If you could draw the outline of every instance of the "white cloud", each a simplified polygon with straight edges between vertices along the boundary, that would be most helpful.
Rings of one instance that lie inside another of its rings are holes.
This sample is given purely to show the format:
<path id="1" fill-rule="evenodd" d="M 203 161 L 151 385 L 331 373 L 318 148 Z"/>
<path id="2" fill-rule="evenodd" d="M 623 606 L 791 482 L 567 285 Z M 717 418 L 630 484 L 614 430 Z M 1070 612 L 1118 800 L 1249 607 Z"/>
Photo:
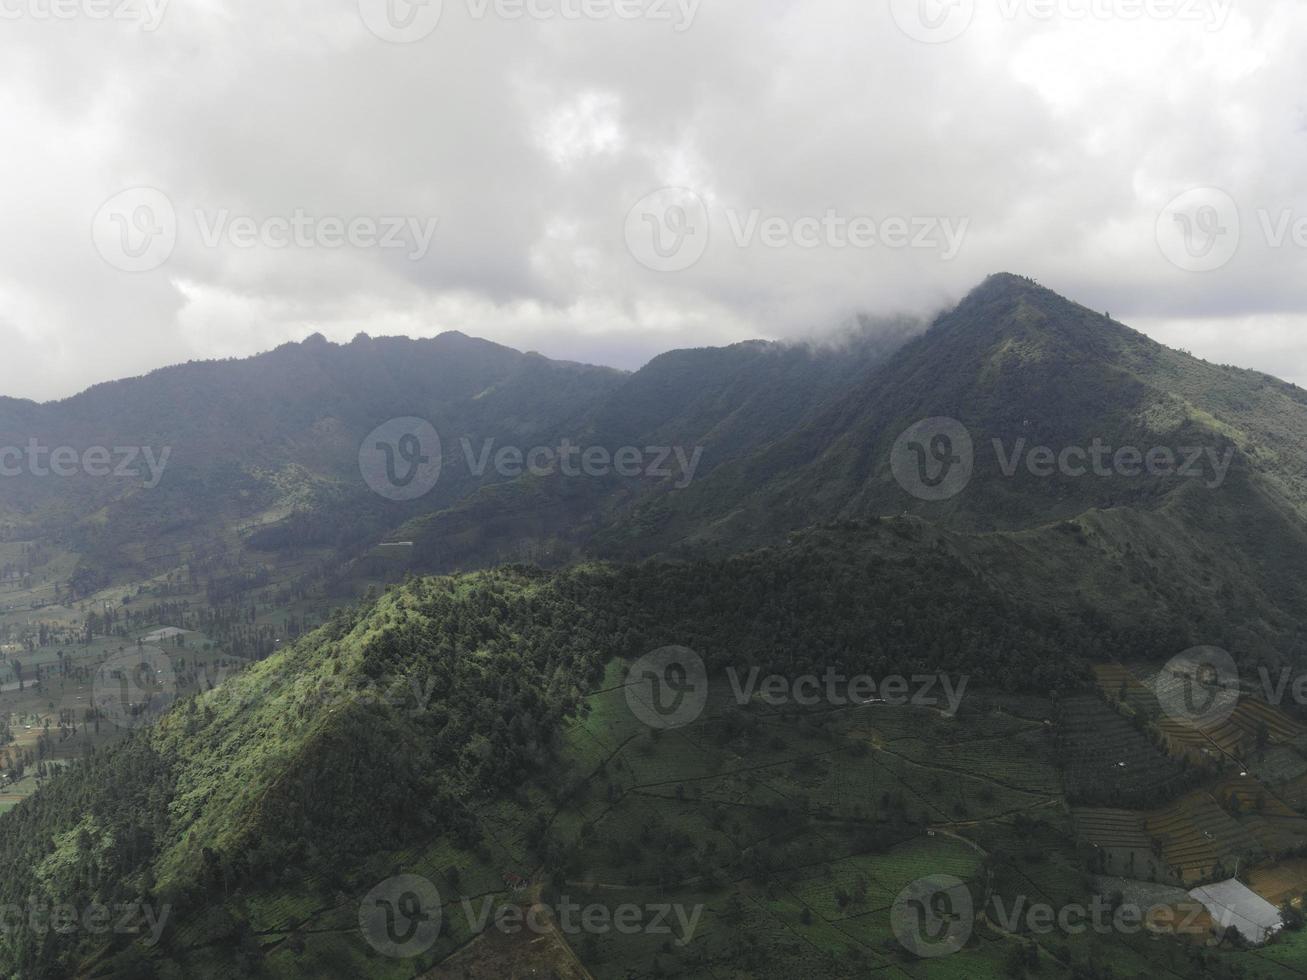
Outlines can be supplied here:
<path id="1" fill-rule="evenodd" d="M 355 3 L 272 0 L 257 5 L 173 4 L 157 32 L 114 21 L 0 21 L 0 214 L 0 393 L 46 398 L 185 358 L 252 353 L 317 330 L 343 340 L 359 330 L 425 335 L 450 328 L 550 354 L 633 366 L 664 347 L 805 334 L 853 312 L 925 312 L 961 295 L 990 271 L 1015 270 L 1203 356 L 1264 368 L 1307 384 L 1305 248 L 1266 240 L 1261 216 L 1307 217 L 1301 170 L 1307 126 L 1302 100 L 1307 9 L 1297 4 L 1239 4 L 1220 27 L 1179 19 L 1034 17 L 1034 3 L 979 4 L 972 27 L 951 43 L 923 44 L 899 30 L 886 5 L 856 0 L 717 0 L 701 4 L 686 31 L 660 20 L 511 20 L 471 17 L 467 0 L 447 0 L 439 27 L 417 44 L 384 44 L 366 28 Z M 261 222 L 302 211 L 322 217 L 401 215 L 440 221 L 430 251 L 415 262 L 397 250 L 206 247 L 193 216 L 223 210 Z M 969 222 L 960 255 L 948 262 L 930 248 L 738 248 L 728 230 L 727 211 L 795 221 L 834 212 L 847 218 L 942 217 Z M 164 190 L 178 210 L 178 247 L 164 268 L 128 275 L 101 260 L 89 235 L 92 216 L 113 194 L 141 183 Z M 652 189 L 685 185 L 707 201 L 713 232 L 704 257 L 681 273 L 656 272 L 637 263 L 623 238 L 627 212 Z M 1239 207 L 1243 236 L 1233 260 L 1216 271 L 1195 274 L 1171 264 L 1156 243 L 1158 211 L 1185 189 L 1210 185 L 1226 190 Z"/>

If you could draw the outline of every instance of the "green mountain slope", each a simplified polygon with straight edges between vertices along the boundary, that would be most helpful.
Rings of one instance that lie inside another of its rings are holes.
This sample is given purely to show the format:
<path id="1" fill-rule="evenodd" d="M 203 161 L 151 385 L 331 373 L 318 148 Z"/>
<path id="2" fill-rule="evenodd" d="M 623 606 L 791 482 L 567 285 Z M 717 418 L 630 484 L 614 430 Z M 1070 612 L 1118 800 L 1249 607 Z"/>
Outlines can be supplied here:
<path id="1" fill-rule="evenodd" d="M 1004 456 L 1020 446 L 1089 447 L 1096 438 L 1111 448 L 1204 447 L 1223 457 L 1228 447 L 1236 448 L 1232 476 L 1251 479 L 1275 498 L 1267 506 L 1285 506 L 1301 515 L 1307 491 L 1303 477 L 1307 442 L 1307 392 L 1258 373 L 1211 365 L 1162 346 L 1136 332 L 1017 276 L 992 276 L 955 309 L 941 316 L 928 332 L 903 347 L 818 418 L 796 428 L 753 457 L 691 488 L 670 510 L 680 519 L 668 535 L 693 534 L 709 515 L 721 518 L 740 512 L 725 532 L 799 526 L 813 518 L 859 517 L 910 510 L 957 526 L 985 529 L 1020 527 L 1073 515 L 1091 507 L 1148 506 L 1196 481 L 1148 476 L 1111 478 L 1034 477 L 1021 465 L 1012 478 L 1002 472 Z M 938 504 L 917 500 L 896 482 L 890 468 L 891 449 L 899 435 L 916 422 L 936 417 L 954 418 L 968 429 L 976 446 L 976 472 L 964 492 Z M 996 438 L 1005 447 L 1002 456 L 992 446 Z"/>
<path id="2" fill-rule="evenodd" d="M 977 673 L 977 682 L 1040 691 L 1078 682 L 1085 660 L 1106 648 L 1109 636 L 1072 628 L 1003 596 L 942 550 L 919 551 L 910 529 L 884 527 L 847 534 L 819 533 L 783 551 L 694 565 L 592 566 L 553 576 L 524 569 L 415 581 L 358 612 L 338 614 L 320 631 L 168 713 L 159 723 L 75 768 L 0 820 L 0 863 L 9 868 L 0 901 L 22 904 L 32 893 L 51 903 L 158 901 L 188 922 L 171 933 L 189 935 L 215 920 L 236 931 L 266 887 L 311 881 L 329 890 L 378 852 L 431 843 L 443 835 L 471 849 L 492 833 L 475 812 L 479 802 L 514 792 L 525 781 L 551 785 L 564 724 L 614 659 L 681 642 L 702 651 L 714 675 L 728 666 L 798 674 L 807 671 Z M 90 949 L 21 933 L 0 947 L 29 976 L 59 976 L 61 957 Z M 165 957 L 184 963 L 193 950 L 174 938 Z"/>
<path id="3" fill-rule="evenodd" d="M 1290 642 L 1307 607 L 1304 518 L 1307 497 L 1307 392 L 1258 373 L 1212 365 L 1175 351 L 1017 276 L 992 277 L 923 335 L 907 344 L 821 413 L 758 451 L 636 509 L 628 523 L 597 536 L 596 551 L 618 554 L 641 550 L 718 549 L 763 542 L 816 521 L 912 513 L 945 527 L 974 532 L 1034 530 L 1085 517 L 1110 541 L 1106 565 L 1051 567 L 1053 588 L 1099 575 L 1099 588 L 1111 589 L 1111 576 L 1130 548 L 1158 582 L 1218 601 L 1229 618 L 1260 632 L 1262 649 Z M 961 491 L 942 501 L 921 500 L 895 478 L 891 463 L 896 441 L 911 425 L 941 416 L 963 425 L 974 443 L 974 472 Z M 1028 453 L 1042 446 L 1056 453 L 1097 444 L 1107 447 L 1105 475 L 1069 473 L 1031 474 Z M 1202 452 L 1194 476 L 1112 468 L 1114 453 L 1129 446 L 1144 456 L 1157 449 L 1173 452 L 1178 465 Z"/>
<path id="4" fill-rule="evenodd" d="M 1255 372 L 1214 365 L 1173 350 L 1018 276 L 991 277 L 925 332 L 886 356 L 846 362 L 765 347 L 670 354 L 628 379 L 593 416 L 595 432 L 704 452 L 694 481 L 530 478 L 485 489 L 404 529 L 419 545 L 419 567 L 457 570 L 486 560 L 587 554 L 616 559 L 729 553 L 782 540 L 786 533 L 818 522 L 909 513 L 960 533 L 1019 535 L 976 540 L 971 548 L 1001 553 L 1019 541 L 1039 542 L 1046 575 L 1034 584 L 1057 608 L 1074 608 L 1085 589 L 1093 600 L 1109 599 L 1120 573 L 1150 581 L 1150 602 L 1204 606 L 1194 620 L 1269 659 L 1297 655 L 1298 624 L 1307 613 L 1307 542 L 1303 521 L 1307 500 L 1307 392 Z M 975 469 L 966 485 L 945 500 L 923 500 L 897 479 L 892 466 L 895 444 L 909 426 L 936 417 L 955 420 L 973 440 Z M 1064 548 L 1055 528 L 1064 521 L 1094 527 L 1094 551 Z M 1174 470 L 1151 472 L 1143 463 L 1153 451 L 1174 454 Z M 1032 455 L 1046 446 L 1051 474 L 1031 472 Z M 1071 471 L 1059 471 L 1055 460 L 1072 450 Z M 1122 450 L 1137 453 L 1137 462 L 1113 465 Z M 1148 612 L 1123 606 L 1122 623 Z M 1097 445 L 1102 473 L 1089 469 Z M 1004 562 L 992 561 L 992 574 L 1004 575 Z"/>
<path id="5" fill-rule="evenodd" d="M 1135 630 L 1114 629 L 1111 613 L 1087 601 L 1075 613 L 1029 601 L 1041 568 L 909 518 L 808 531 L 786 546 L 717 562 L 587 565 L 556 574 L 523 568 L 411 581 L 331 623 L 74 768 L 0 819 L 0 906 L 142 904 L 168 914 L 156 943 L 143 936 L 15 931 L 0 939 L 2 962 L 24 977 L 411 976 L 459 954 L 473 937 L 459 898 L 501 894 L 500 869 L 518 869 L 551 894 L 617 902 L 593 882 L 612 881 L 644 901 L 708 903 L 711 928 L 701 944 L 628 948 L 599 936 L 580 949 L 594 975 L 618 977 L 653 955 L 675 974 L 706 975 L 729 964 L 751 964 L 754 976 L 783 976 L 845 960 L 926 977 L 885 934 L 887 901 L 914 876 L 952 869 L 984 881 L 976 854 L 943 838 L 983 818 L 981 853 L 993 852 L 992 881 L 1084 897 L 1064 810 L 1043 808 L 1062 800 L 1056 753 L 1044 730 L 1059 696 L 1087 686 L 1089 662 L 1167 656 L 1190 643 L 1184 607 L 1161 607 Z M 945 675 L 960 693 L 955 714 L 940 708 L 772 707 L 731 693 L 753 667 L 762 675 Z M 714 691 L 704 721 L 657 739 L 625 705 L 622 689 L 627 660 L 673 643 L 702 653 Z M 441 938 L 413 960 L 378 956 L 359 929 L 358 905 L 379 880 L 412 872 L 440 882 L 449 922 Z M 786 918 L 816 909 L 836 932 L 810 946 L 783 942 L 744 911 L 767 896 L 787 904 Z M 827 875 L 855 894 L 865 877 L 878 897 L 847 922 Z M 1132 771 L 1110 768 L 1094 776 L 1101 799 L 1139 792 Z M 977 976 L 1002 976 L 1002 956 L 979 949 L 966 961 Z M 1147 605 L 1147 583 L 1120 582 L 1116 602 Z M 1157 754 L 1168 787 L 1188 784 L 1183 770 Z M 1140 957 L 1183 956 L 1182 947 L 1143 945 Z M 1010 569 L 1005 583 L 976 569 L 991 559 Z M 1040 858 L 1003 856 L 1029 847 L 1032 836 L 1044 842 Z M 1011 813 L 1038 805 L 1026 824 Z"/>

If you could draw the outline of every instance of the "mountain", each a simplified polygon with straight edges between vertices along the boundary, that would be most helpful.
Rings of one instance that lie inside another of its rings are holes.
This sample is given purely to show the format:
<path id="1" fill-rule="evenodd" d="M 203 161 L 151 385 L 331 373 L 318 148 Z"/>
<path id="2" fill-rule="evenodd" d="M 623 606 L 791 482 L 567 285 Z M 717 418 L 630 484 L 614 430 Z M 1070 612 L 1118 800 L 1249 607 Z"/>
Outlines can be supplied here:
<path id="1" fill-rule="evenodd" d="M 1136 332 L 1017 276 L 992 277 L 918 341 L 905 347 L 846 402 L 747 470 L 744 479 L 763 488 L 756 496 L 770 523 L 797 524 L 819 517 L 855 517 L 904 509 L 946 526 L 980 531 L 1034 529 L 1081 517 L 1093 522 L 1104 566 L 1143 546 L 1160 580 L 1183 583 L 1191 594 L 1211 595 L 1228 614 L 1252 606 L 1272 622 L 1264 638 L 1268 646 L 1283 640 L 1303 612 L 1304 515 L 1307 511 L 1307 392 L 1259 373 L 1212 365 L 1154 343 Z M 895 482 L 887 464 L 894 438 L 918 418 L 955 417 L 970 431 L 976 447 L 976 472 L 962 493 L 941 503 L 919 501 Z M 1195 476 L 1132 474 L 1033 476 L 1024 465 L 1007 477 L 995 440 L 1010 454 L 1019 446 L 1088 447 L 1097 439 L 1110 448 L 1133 447 L 1145 454 L 1160 446 L 1184 460 L 1200 449 L 1206 454 Z M 805 445 L 824 446 L 808 466 L 794 467 L 792 452 Z M 800 513 L 785 514 L 786 500 L 803 500 Z M 1229 474 L 1218 480 L 1219 461 L 1229 459 Z M 707 482 L 694 491 L 711 496 L 715 489 Z"/>
<path id="2" fill-rule="evenodd" d="M 1067 808 L 1074 772 L 1076 800 L 1151 808 L 1221 774 L 1173 761 L 1106 707 L 1113 748 L 1141 772 L 1103 765 L 1103 719 L 1085 730 L 1073 726 L 1092 698 L 1091 664 L 1154 655 L 1182 639 L 1187 623 L 1164 621 L 1165 636 L 1122 636 L 1091 606 L 1079 618 L 1055 615 L 975 570 L 927 523 L 905 517 L 803 531 L 785 546 L 722 560 L 581 565 L 554 574 L 525 566 L 411 581 L 334 615 L 323 627 L 72 766 L 0 820 L 0 904 L 8 908 L 145 909 L 130 932 L 13 932 L 0 941 L 0 962 L 21 977 L 434 977 L 566 970 L 542 942 L 573 942 L 593 977 L 616 978 L 651 965 L 665 975 L 706 976 L 732 968 L 762 978 L 851 968 L 928 978 L 933 968 L 885 937 L 889 903 L 916 876 L 946 871 L 986 884 L 982 899 L 1090 902 Z M 479 903 L 510 908 L 680 906 L 707 916 L 696 941 L 566 935 L 552 922 L 519 947 L 475 917 Z M 626 695 L 635 658 L 669 646 L 701 652 L 712 689 L 702 716 L 674 732 L 647 728 Z M 759 676 L 912 678 L 912 700 L 811 706 L 731 693 Z M 375 891 L 403 875 L 430 885 L 441 927 L 411 953 L 393 953 L 360 917 Z M 1182 976 L 1234 977 L 1247 961 L 1234 947 L 1208 953 L 1199 945 L 1142 941 L 1129 956 Z M 978 977 L 1006 977 L 1011 951 L 978 937 L 953 964 Z M 1048 976 L 1069 977 L 1098 941 L 1079 933 L 1043 964 Z M 1280 815 L 1278 855 L 1307 846 L 1307 817 Z M 828 931 L 825 945 L 796 942 L 776 930 L 776 916 L 801 933 Z M 1253 960 L 1257 976 L 1288 976 L 1273 960 Z M 532 884 L 525 899 L 505 882 L 515 875 Z M 943 678 L 932 697 L 919 679 Z"/>
<path id="3" fill-rule="evenodd" d="M 632 478 L 609 472 L 576 480 L 556 471 L 545 476 L 492 482 L 445 510 L 435 509 L 398 531 L 396 536 L 416 539 L 418 568 L 445 571 L 482 566 L 490 561 L 597 553 L 618 557 L 621 549 L 598 544 L 606 536 L 641 538 L 630 554 L 649 555 L 660 549 L 641 532 L 646 513 L 718 469 L 758 453 L 856 387 L 919 328 L 909 321 L 872 322 L 863 318 L 835 344 L 742 343 L 727 348 L 683 350 L 664 354 L 627 378 L 577 417 L 577 426 L 565 435 L 580 446 L 598 447 L 614 455 L 627 446 L 652 463 L 664 456 L 668 476 L 644 473 Z"/>
<path id="4" fill-rule="evenodd" d="M 628 480 L 589 481 L 582 488 L 556 474 L 480 492 L 407 528 L 432 568 L 454 569 L 476 565 L 479 549 L 510 558 L 534 535 L 571 535 L 575 552 L 614 559 L 721 554 L 782 541 L 787 533 L 819 522 L 912 514 L 962 535 L 960 547 L 989 574 L 1005 575 L 1016 547 L 1054 573 L 1033 580 L 1034 598 L 1065 610 L 1114 586 L 1121 573 L 1151 582 L 1149 606 L 1192 602 L 1194 621 L 1270 658 L 1303 644 L 1297 624 L 1307 612 L 1307 478 L 1307 392 L 1263 374 L 1212 364 L 1164 347 L 1102 314 L 1084 308 L 1020 276 L 993 275 L 927 330 L 885 356 L 840 364 L 804 351 L 758 347 L 667 355 L 631 377 L 609 399 L 630 410 L 598 414 L 605 435 L 702 451 L 702 465 L 687 486 L 668 481 L 634 492 Z M 932 501 L 905 489 L 892 468 L 896 443 L 911 426 L 932 419 L 951 420 L 965 431 L 975 449 L 971 477 L 955 495 Z M 1032 471 L 1031 453 L 1045 446 L 1052 472 Z M 1143 462 L 1154 451 L 1174 456 L 1172 471 Z M 1122 607 L 1120 624 L 1137 623 L 1148 608 Z M 681 405 L 719 405 L 706 423 Z M 681 377 L 694 378 L 694 394 L 672 395 Z M 1092 470 L 1094 446 L 1102 446 L 1101 473 Z M 1055 463 L 1065 450 L 1073 451 L 1067 472 Z M 736 370 L 721 369 L 724 354 L 735 353 Z M 1217 607 L 1241 612 L 1221 623 Z"/>
<path id="5" fill-rule="evenodd" d="M 315 337 L 248 360 L 196 363 L 156 371 L 144 377 L 97 386 L 74 398 L 45 405 L 12 402 L 0 407 L 0 446 L 71 447 L 81 453 L 94 446 L 112 448 L 114 466 L 123 456 L 116 447 L 147 447 L 162 466 L 161 477 L 152 481 L 138 457 L 136 478 L 89 476 L 83 471 L 59 479 L 32 474 L 30 466 L 5 479 L 0 524 L 9 540 L 54 539 L 78 554 L 91 572 L 78 592 L 84 594 L 126 577 L 148 576 L 177 565 L 197 543 L 249 532 L 291 520 L 284 534 L 302 548 L 325 541 L 339 548 L 360 537 L 380 536 L 391 519 L 359 476 L 359 449 L 366 434 L 392 417 L 423 416 L 447 432 L 476 432 L 503 440 L 547 438 L 578 409 L 619 384 L 624 375 L 613 370 L 552 361 L 451 332 L 430 340 L 358 337 L 343 347 Z M 468 491 L 469 475 L 451 470 L 431 494 L 432 505 Z M 341 540 L 342 512 L 351 515 L 350 535 Z"/>
<path id="6" fill-rule="evenodd" d="M 614 560 L 715 555 L 782 542 L 788 533 L 821 522 L 913 514 L 955 534 L 959 551 L 989 574 L 1003 575 L 1018 544 L 1058 574 L 1038 577 L 1033 598 L 1062 610 L 1112 586 L 1120 571 L 1151 583 L 1151 605 L 1197 604 L 1202 630 L 1218 631 L 1213 605 L 1242 611 L 1218 630 L 1268 658 L 1301 645 L 1296 624 L 1306 614 L 1307 392 L 1262 374 L 1214 365 L 1173 350 L 1017 275 L 991 277 L 922 333 L 909 323 L 860 323 L 837 345 L 753 343 L 664 354 L 633 374 L 558 362 L 450 333 L 428 341 L 358 337 L 346 346 L 316 338 L 243 361 L 190 364 L 93 389 L 64 403 L 0 405 L 0 445 L 145 446 L 172 452 L 158 486 L 147 490 L 139 480 L 5 478 L 6 538 L 58 547 L 36 601 L 86 597 L 162 575 L 186 574 L 223 592 L 266 576 L 349 594 L 347 579 L 391 578 L 400 571 L 449 572 L 526 559 L 549 567 L 588 556 Z M 406 503 L 387 500 L 366 487 L 357 467 L 363 436 L 391 418 L 426 418 L 443 438 L 440 476 L 428 493 Z M 970 480 L 943 500 L 911 491 L 894 470 L 895 448 L 911 425 L 941 419 L 957 426 L 973 446 Z M 536 474 L 523 473 L 522 456 L 567 445 L 597 452 L 609 465 L 569 476 L 555 461 Z M 1097 445 L 1110 465 L 1120 451 L 1171 453 L 1194 473 L 1149 472 L 1140 462 L 1079 475 Z M 612 464 L 623 450 L 633 453 L 635 475 L 620 475 Z M 1055 457 L 1069 449 L 1080 468 L 1058 469 Z M 495 465 L 504 449 L 519 454 L 516 468 Z M 1137 622 L 1146 609 L 1123 608 L 1120 624 Z M 1052 461 L 1050 474 L 1032 471 L 1043 450 Z M 414 542 L 408 549 L 376 549 L 385 541 Z"/>
<path id="7" fill-rule="evenodd" d="M 1185 889 L 1253 869 L 1287 882 L 1307 847 L 1307 708 L 1257 692 L 1257 669 L 1306 671 L 1307 391 L 1180 353 L 1018 276 L 996 275 L 925 329 L 864 323 L 842 345 L 751 344 L 667 353 L 634 374 L 550 361 L 460 336 L 290 345 L 248 361 L 179 366 L 49 405 L 0 403 L 0 446 L 37 434 L 56 445 L 172 444 L 174 461 L 157 487 L 21 478 L 7 498 L 0 638 L 12 660 L 0 690 L 23 703 L 0 736 L 0 768 L 19 791 L 0 821 L 0 907 L 141 907 L 171 923 L 146 932 L 19 930 L 0 935 L 0 965 L 19 977 L 628 976 L 1294 976 L 1307 955 L 1300 933 L 1255 954 L 1205 921 L 1195 936 L 1042 934 L 979 916 L 950 959 L 920 954 L 890 910 L 924 877 L 947 874 L 979 909 L 993 899 L 1082 906 L 1129 878 L 1169 909 L 1190 902 Z M 440 480 L 417 500 L 391 501 L 367 488 L 357 460 L 366 435 L 389 418 L 425 417 L 442 436 Z M 1232 718 L 1186 730 L 1168 713 L 1165 662 L 1200 645 L 1228 649 L 1242 678 Z M 701 659 L 706 700 L 680 727 L 648 723 L 630 694 L 651 678 L 682 700 L 691 676 L 635 670 L 653 650 Z M 566 929 L 558 916 L 573 898 L 594 909 L 674 907 L 687 914 L 684 938 Z M 373 929 L 369 908 L 432 924 L 426 943 L 403 955 Z M 500 466 L 475 460 L 571 445 L 603 465 Z M 801 698 L 801 682 L 861 676 L 881 683 L 875 696 Z M 482 900 L 545 917 L 537 932 L 512 932 L 468 912 Z M 147 678 L 113 733 L 100 695 Z M 934 687 L 935 697 L 894 699 L 891 679 Z"/>
<path id="8" fill-rule="evenodd" d="M 80 763 L 0 821 L 0 904 L 22 905 L 32 893 L 51 904 L 120 906 L 145 901 L 168 908 L 178 923 L 158 948 L 145 950 L 119 935 L 109 942 L 13 937 L 0 951 L 24 976 L 115 975 L 312 975 L 314 959 L 259 947 L 308 909 L 329 908 L 366 885 L 371 869 L 435 845 L 483 855 L 480 863 L 534 864 L 536 845 L 497 837 L 494 800 L 516 797 L 562 817 L 568 786 L 587 779 L 569 748 L 567 730 L 592 691 L 605 689 L 614 661 L 672 643 L 693 643 L 714 669 L 749 665 L 768 672 L 830 668 L 848 672 L 945 669 L 984 674 L 988 681 L 1034 692 L 1076 682 L 1108 637 L 1056 623 L 1002 595 L 948 555 L 918 548 L 913 536 L 886 526 L 837 535 L 816 533 L 785 549 L 718 562 L 622 567 L 591 564 L 553 575 L 524 567 L 413 581 L 355 610 L 340 610 L 315 633 L 166 715 L 110 750 Z M 462 941 L 456 932 L 429 958 L 432 962 Z M 952 644 L 959 630 L 970 634 L 965 649 Z"/>
<path id="9" fill-rule="evenodd" d="M 1195 445 L 1223 454 L 1234 447 L 1233 476 L 1256 480 L 1279 503 L 1301 515 L 1307 491 L 1302 475 L 1307 392 L 1258 373 L 1213 365 L 1165 348 L 1138 333 L 1019 277 L 1001 274 L 990 279 L 813 418 L 778 433 L 769 445 L 681 494 L 690 518 L 670 536 L 691 535 L 714 497 L 721 502 L 711 513 L 722 520 L 736 514 L 724 533 L 734 536 L 754 513 L 763 533 L 826 519 L 912 511 L 953 526 L 984 530 L 1025 527 L 1094 508 L 1152 505 L 1195 484 L 1193 479 L 1149 476 L 1087 479 L 1056 473 L 1050 478 L 1033 477 L 1022 464 L 1010 478 L 1001 471 L 1004 458 L 991 447 L 997 438 L 1009 452 L 1022 446 L 1089 447 L 1096 437 L 1112 448 Z M 890 471 L 891 450 L 897 437 L 918 420 L 954 418 L 969 431 L 976 446 L 976 473 L 964 492 L 940 503 L 925 502 L 904 491 Z"/>
<path id="10" fill-rule="evenodd" d="M 11 400 L 0 402 L 0 447 L 43 446 L 47 466 L 51 449 L 111 448 L 110 467 L 129 462 L 138 475 L 44 477 L 18 459 L 17 473 L 5 478 L 0 506 L 0 533 L 10 540 L 55 539 L 82 559 L 72 593 L 85 596 L 113 582 L 156 574 L 219 542 L 235 556 L 327 545 L 343 558 L 366 550 L 410 519 L 454 505 L 482 486 L 506 482 L 486 448 L 556 446 L 566 439 L 583 446 L 705 445 L 704 469 L 758 448 L 805 411 L 827 399 L 905 339 L 913 325 L 894 323 L 852 329 L 840 349 L 758 343 L 666 354 L 635 374 L 553 360 L 448 332 L 430 340 L 357 337 L 348 345 L 331 344 L 319 336 L 250 359 L 188 364 L 93 388 L 68 400 L 41 405 Z M 432 490 L 407 506 L 376 496 L 359 476 L 359 451 L 365 435 L 390 419 L 424 418 L 442 438 L 443 466 Z M 504 557 L 488 546 L 469 558 L 477 566 Z M 587 492 L 585 508 L 601 505 Z"/>

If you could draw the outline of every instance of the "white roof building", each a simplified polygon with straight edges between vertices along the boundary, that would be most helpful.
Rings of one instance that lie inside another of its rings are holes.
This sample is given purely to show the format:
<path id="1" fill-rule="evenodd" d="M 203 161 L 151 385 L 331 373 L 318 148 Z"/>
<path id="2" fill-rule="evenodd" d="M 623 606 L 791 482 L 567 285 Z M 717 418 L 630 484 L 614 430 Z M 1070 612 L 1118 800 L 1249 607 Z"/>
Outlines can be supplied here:
<path id="1" fill-rule="evenodd" d="M 1250 942 L 1256 944 L 1264 943 L 1283 926 L 1279 910 L 1271 903 L 1255 893 L 1237 879 L 1231 879 L 1226 881 L 1199 887 L 1189 891 L 1189 896 L 1205 906 L 1216 924 L 1223 928 L 1232 928 Z"/>
<path id="2" fill-rule="evenodd" d="M 191 635 L 194 631 L 187 630 L 175 627 L 164 627 L 148 634 L 140 639 L 144 643 L 154 643 L 173 638 L 180 635 Z"/>

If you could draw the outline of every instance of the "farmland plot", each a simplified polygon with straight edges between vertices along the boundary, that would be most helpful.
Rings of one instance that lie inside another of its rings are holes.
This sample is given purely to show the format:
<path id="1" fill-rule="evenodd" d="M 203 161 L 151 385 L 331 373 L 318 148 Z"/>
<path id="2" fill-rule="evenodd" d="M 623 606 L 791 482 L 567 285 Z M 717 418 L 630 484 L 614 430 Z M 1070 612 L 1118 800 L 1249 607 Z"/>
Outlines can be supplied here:
<path id="1" fill-rule="evenodd" d="M 1237 862 L 1250 864 L 1264 856 L 1264 848 L 1249 829 L 1229 815 L 1210 794 L 1198 790 L 1148 815 L 1145 820 L 1146 832 L 1162 841 L 1163 860 L 1170 871 L 1186 885 L 1221 877 L 1224 872 L 1232 872 Z"/>
<path id="2" fill-rule="evenodd" d="M 1183 786 L 1188 776 L 1184 767 L 1155 746 L 1139 720 L 1127 718 L 1095 696 L 1068 698 L 1061 706 L 1058 733 L 1059 748 L 1062 754 L 1066 792 L 1072 803 L 1117 805 L 1144 804 L 1171 796 Z"/>

